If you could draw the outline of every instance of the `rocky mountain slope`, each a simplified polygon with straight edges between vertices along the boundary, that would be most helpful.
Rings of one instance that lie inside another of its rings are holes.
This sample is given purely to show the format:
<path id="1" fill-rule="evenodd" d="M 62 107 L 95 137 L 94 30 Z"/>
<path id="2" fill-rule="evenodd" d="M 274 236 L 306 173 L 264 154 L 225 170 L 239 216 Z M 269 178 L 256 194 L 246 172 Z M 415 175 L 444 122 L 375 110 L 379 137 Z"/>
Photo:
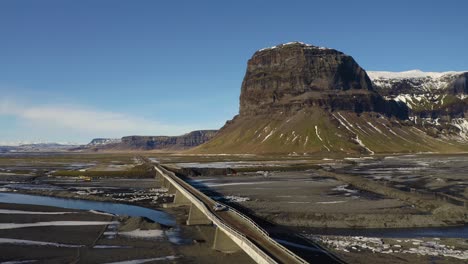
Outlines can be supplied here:
<path id="1" fill-rule="evenodd" d="M 128 136 L 117 140 L 113 139 L 93 139 L 86 147 L 86 149 L 92 149 L 96 151 L 101 150 L 182 150 L 194 147 L 204 143 L 208 141 L 215 136 L 218 130 L 198 130 L 179 136 Z"/>
<path id="2" fill-rule="evenodd" d="M 384 93 L 382 88 L 374 85 L 364 69 L 360 67 L 352 57 L 336 50 L 296 42 L 292 42 L 257 51 L 248 62 L 247 69 L 241 88 L 239 115 L 227 123 L 212 140 L 190 151 L 194 153 L 280 153 L 299 154 L 319 152 L 373 153 L 434 151 L 453 152 L 466 150 L 468 145 L 456 143 L 452 137 L 460 131 L 447 132 L 447 137 L 438 137 L 432 127 L 418 127 L 411 119 L 414 109 L 395 96 L 393 101 L 390 93 Z M 461 86 L 456 85 L 457 92 Z"/>
<path id="3" fill-rule="evenodd" d="M 468 141 L 468 122 L 466 117 L 468 116 L 468 72 L 424 72 L 417 70 L 403 72 L 368 72 L 373 84 L 377 91 L 388 99 L 392 99 L 406 104 L 410 109 L 410 120 L 418 127 L 430 129 L 436 136 L 454 139 L 461 141 Z"/>

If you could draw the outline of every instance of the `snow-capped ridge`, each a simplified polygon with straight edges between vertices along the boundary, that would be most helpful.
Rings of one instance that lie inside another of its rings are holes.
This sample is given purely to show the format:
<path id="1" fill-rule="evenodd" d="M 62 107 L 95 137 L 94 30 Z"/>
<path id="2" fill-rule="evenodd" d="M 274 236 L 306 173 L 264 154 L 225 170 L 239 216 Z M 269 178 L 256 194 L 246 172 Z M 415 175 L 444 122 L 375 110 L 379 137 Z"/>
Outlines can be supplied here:
<path id="1" fill-rule="evenodd" d="M 311 48 L 325 50 L 329 50 L 329 48 L 324 47 L 316 46 L 302 42 L 296 41 L 292 41 L 294 42 L 289 42 L 282 44 L 280 44 L 275 46 L 263 48 L 257 51 L 261 51 L 270 50 L 286 46 L 292 45 L 296 45 L 298 44 L 306 46 L 307 48 Z"/>
<path id="2" fill-rule="evenodd" d="M 462 74 L 468 71 L 458 71 L 436 72 L 425 72 L 418 69 L 413 70 L 399 72 L 381 71 L 367 71 L 368 76 L 373 80 L 378 79 L 402 79 L 423 78 L 432 78 L 436 79 L 446 75 L 455 75 Z"/>

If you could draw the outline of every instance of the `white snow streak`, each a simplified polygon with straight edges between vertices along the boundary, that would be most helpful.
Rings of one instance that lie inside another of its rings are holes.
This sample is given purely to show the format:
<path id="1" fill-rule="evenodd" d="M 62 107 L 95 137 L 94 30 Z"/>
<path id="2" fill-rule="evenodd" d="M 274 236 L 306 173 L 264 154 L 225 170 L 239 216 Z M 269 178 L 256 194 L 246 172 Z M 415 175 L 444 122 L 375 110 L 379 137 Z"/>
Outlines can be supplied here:
<path id="1" fill-rule="evenodd" d="M 85 245 L 79 245 L 65 244 L 49 242 L 42 241 L 24 240 L 16 239 L 4 238 L 0 238 L 0 244 L 19 244 L 24 245 L 41 246 L 45 246 L 64 247 L 71 247 L 73 248 L 78 247 L 82 247 Z"/>
<path id="2" fill-rule="evenodd" d="M 262 143 L 265 141 L 274 134 L 275 130 L 272 130 L 262 141 Z"/>
<path id="3" fill-rule="evenodd" d="M 118 224 L 118 222 L 116 221 L 109 222 L 99 221 L 52 221 L 51 222 L 47 222 L 25 223 L 0 223 L 0 230 L 5 229 L 13 229 L 29 227 L 51 226 L 78 226 L 97 225 L 101 225 Z"/>
<path id="4" fill-rule="evenodd" d="M 315 127 L 315 131 L 317 136 L 319 140 L 323 142 L 323 141 L 319 134 L 317 124 Z"/>
<path id="5" fill-rule="evenodd" d="M 67 214 L 78 213 L 76 212 L 46 212 L 30 211 L 14 210 L 4 209 L 0 209 L 0 214 L 29 214 L 48 215 L 56 215 Z"/>
<path id="6" fill-rule="evenodd" d="M 355 140 L 361 147 L 362 147 L 366 149 L 371 155 L 372 155 L 376 154 L 366 146 L 363 143 L 359 138 L 357 134 Z"/>
<path id="7" fill-rule="evenodd" d="M 154 258 L 144 259 L 140 259 L 124 261 L 107 263 L 105 264 L 141 264 L 153 261 L 170 261 L 174 260 L 178 258 L 178 256 L 167 256 L 165 257 Z"/>
<path id="8" fill-rule="evenodd" d="M 118 234 L 122 236 L 124 236 L 136 238 L 159 238 L 163 236 L 164 232 L 161 230 L 146 230 L 136 229 L 136 230 L 124 232 L 119 232 Z"/>

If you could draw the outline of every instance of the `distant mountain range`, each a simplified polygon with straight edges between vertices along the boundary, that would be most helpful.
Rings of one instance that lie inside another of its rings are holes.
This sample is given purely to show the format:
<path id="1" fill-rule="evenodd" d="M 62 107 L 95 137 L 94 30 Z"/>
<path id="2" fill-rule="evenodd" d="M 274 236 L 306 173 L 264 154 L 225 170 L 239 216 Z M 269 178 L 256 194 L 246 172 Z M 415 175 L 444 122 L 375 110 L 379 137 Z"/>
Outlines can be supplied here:
<path id="1" fill-rule="evenodd" d="M 106 151 L 144 150 L 170 150 L 172 151 L 183 150 L 197 146 L 206 142 L 213 138 L 217 132 L 217 130 L 198 130 L 179 136 L 128 136 L 120 139 L 98 138 L 94 139 L 88 144 L 79 148 L 81 150 Z"/>
<path id="2" fill-rule="evenodd" d="M 3 146 L 0 146 L 0 153 L 13 152 L 64 152 L 74 148 L 79 147 L 80 146 L 76 144 L 62 143 L 29 143 L 27 144 L 23 144 Z"/>

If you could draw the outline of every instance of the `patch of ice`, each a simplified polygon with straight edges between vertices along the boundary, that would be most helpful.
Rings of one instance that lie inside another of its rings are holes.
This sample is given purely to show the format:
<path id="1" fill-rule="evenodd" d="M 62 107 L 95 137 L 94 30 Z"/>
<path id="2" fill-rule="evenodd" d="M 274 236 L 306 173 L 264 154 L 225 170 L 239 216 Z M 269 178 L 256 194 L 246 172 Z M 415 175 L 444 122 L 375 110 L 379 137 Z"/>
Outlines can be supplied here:
<path id="1" fill-rule="evenodd" d="M 102 215 L 111 216 L 115 216 L 115 214 L 108 213 L 95 210 L 90 210 L 88 211 L 94 214 Z"/>

